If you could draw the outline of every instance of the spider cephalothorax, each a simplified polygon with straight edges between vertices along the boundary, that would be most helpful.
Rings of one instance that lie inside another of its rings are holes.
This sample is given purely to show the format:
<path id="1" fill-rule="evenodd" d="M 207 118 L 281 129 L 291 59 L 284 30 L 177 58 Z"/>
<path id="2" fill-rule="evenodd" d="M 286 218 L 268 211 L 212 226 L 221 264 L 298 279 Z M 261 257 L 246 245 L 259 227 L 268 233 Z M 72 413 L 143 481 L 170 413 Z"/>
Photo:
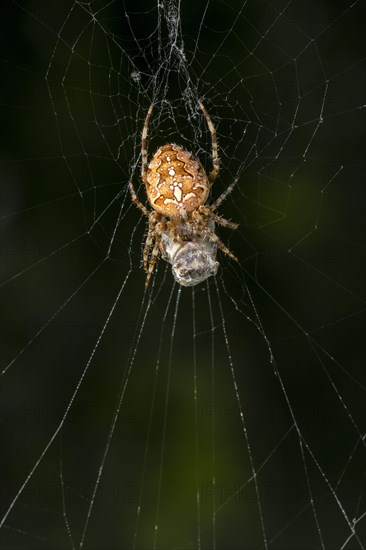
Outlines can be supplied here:
<path id="1" fill-rule="evenodd" d="M 219 160 L 216 133 L 215 128 L 203 104 L 199 102 L 200 107 L 206 119 L 211 135 L 213 168 L 208 176 L 198 159 L 182 147 L 171 143 L 164 145 L 157 150 L 148 166 L 147 157 L 147 136 L 149 121 L 153 106 L 149 108 L 143 129 L 141 153 L 142 157 L 142 167 L 141 176 L 146 188 L 147 197 L 153 210 L 149 211 L 138 199 L 131 180 L 129 184 L 132 198 L 135 203 L 149 219 L 149 226 L 143 254 L 144 268 L 147 274 L 146 283 L 147 287 L 159 254 L 172 265 L 172 270 L 176 281 L 183 286 L 192 286 L 216 274 L 219 265 L 216 259 L 217 247 L 236 261 L 236 258 L 214 233 L 215 223 L 234 229 L 238 226 L 218 216 L 215 211 L 234 187 L 236 180 L 228 187 L 214 203 L 208 206 L 205 205 L 211 187 L 219 172 Z"/>

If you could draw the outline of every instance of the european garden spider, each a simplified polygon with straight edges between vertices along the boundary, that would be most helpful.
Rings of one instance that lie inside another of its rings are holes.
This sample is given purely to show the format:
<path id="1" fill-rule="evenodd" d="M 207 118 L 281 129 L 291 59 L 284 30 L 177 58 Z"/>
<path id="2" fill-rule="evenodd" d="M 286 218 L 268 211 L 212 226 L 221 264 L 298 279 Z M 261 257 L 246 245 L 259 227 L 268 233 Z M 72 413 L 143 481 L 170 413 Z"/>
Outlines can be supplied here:
<path id="1" fill-rule="evenodd" d="M 203 104 L 199 101 L 199 105 L 204 115 L 211 134 L 213 167 L 208 177 L 199 160 L 181 146 L 170 143 L 159 147 L 148 166 L 147 140 L 148 130 L 153 104 L 148 110 L 142 132 L 141 151 L 142 163 L 141 178 L 145 186 L 148 199 L 153 210 L 149 211 L 138 199 L 132 181 L 128 182 L 133 201 L 148 219 L 148 233 L 144 248 L 143 257 L 147 288 L 159 254 L 172 265 L 172 270 L 176 281 L 183 286 L 194 286 L 217 272 L 219 264 L 216 260 L 217 248 L 237 262 L 237 259 L 214 232 L 215 223 L 235 230 L 239 226 L 214 213 L 234 187 L 237 179 L 224 191 L 214 203 L 208 206 L 205 205 L 211 187 L 219 173 L 220 162 L 215 127 Z"/>

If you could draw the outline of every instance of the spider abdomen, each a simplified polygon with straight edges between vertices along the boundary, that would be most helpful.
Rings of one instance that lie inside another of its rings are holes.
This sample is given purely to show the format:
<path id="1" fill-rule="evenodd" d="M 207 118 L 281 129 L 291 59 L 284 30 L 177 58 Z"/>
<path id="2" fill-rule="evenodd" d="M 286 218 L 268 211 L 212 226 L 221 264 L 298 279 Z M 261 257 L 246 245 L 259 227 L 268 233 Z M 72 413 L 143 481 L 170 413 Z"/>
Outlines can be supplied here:
<path id="1" fill-rule="evenodd" d="M 168 144 L 159 148 L 154 155 L 148 167 L 146 182 L 146 190 L 149 201 L 154 210 L 170 218 L 178 218 L 186 219 L 188 215 L 206 201 L 209 193 L 209 186 L 206 174 L 200 162 L 189 152 L 182 147 L 174 144 Z"/>

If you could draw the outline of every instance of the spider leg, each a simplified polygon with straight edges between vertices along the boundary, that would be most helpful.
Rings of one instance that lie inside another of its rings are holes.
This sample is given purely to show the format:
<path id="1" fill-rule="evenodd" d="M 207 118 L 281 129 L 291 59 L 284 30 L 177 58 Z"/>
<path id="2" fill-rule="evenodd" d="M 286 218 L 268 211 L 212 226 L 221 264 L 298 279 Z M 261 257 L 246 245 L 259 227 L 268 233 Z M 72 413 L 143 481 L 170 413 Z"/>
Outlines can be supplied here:
<path id="1" fill-rule="evenodd" d="M 238 262 L 238 260 L 236 256 L 228 249 L 216 234 L 211 231 L 208 231 L 208 236 L 211 241 L 211 242 L 215 243 L 218 248 L 225 254 L 235 261 Z"/>
<path id="2" fill-rule="evenodd" d="M 132 180 L 129 183 L 129 187 L 131 195 L 132 200 L 137 207 L 143 212 L 145 216 L 149 217 L 150 213 L 148 209 L 140 202 L 138 198 L 133 185 Z"/>
<path id="3" fill-rule="evenodd" d="M 157 222 L 154 226 L 154 237 L 155 241 L 150 257 L 150 259 L 147 270 L 147 275 L 145 284 L 145 288 L 147 288 L 149 284 L 150 279 L 160 252 L 160 236 L 162 231 L 163 225 L 161 222 Z"/>
<path id="4" fill-rule="evenodd" d="M 155 224 L 152 220 L 149 224 L 148 230 L 148 234 L 145 243 L 143 253 L 143 264 L 145 272 L 149 271 L 148 270 L 148 261 L 151 249 L 152 249 L 154 241 L 155 233 Z"/>
<path id="5" fill-rule="evenodd" d="M 150 252 L 154 245 L 156 225 L 160 220 L 160 215 L 155 212 L 151 212 L 149 216 L 148 234 L 145 243 L 143 254 L 143 263 L 145 272 L 148 272 L 148 261 Z"/>
<path id="6" fill-rule="evenodd" d="M 151 104 L 148 110 L 145 120 L 142 133 L 141 142 L 141 154 L 142 158 L 141 175 L 142 180 L 145 184 L 146 182 L 147 168 L 148 162 L 147 145 L 147 141 L 149 122 L 153 108 L 153 104 Z"/>
<path id="7" fill-rule="evenodd" d="M 226 198 L 232 191 L 236 184 L 237 184 L 239 177 L 237 177 L 216 200 L 211 206 L 211 210 L 216 210 Z"/>
<path id="8" fill-rule="evenodd" d="M 213 168 L 208 176 L 209 184 L 212 185 L 216 179 L 219 173 L 220 167 L 220 159 L 218 153 L 218 147 L 216 129 L 210 117 L 203 104 L 199 101 L 199 105 L 206 119 L 209 130 L 211 134 L 212 150 L 212 156 Z"/>
<path id="9" fill-rule="evenodd" d="M 200 214 L 204 214 L 205 216 L 210 218 L 221 226 L 236 230 L 239 225 L 239 224 L 229 221 L 214 213 L 210 207 L 207 207 L 203 205 L 201 205 L 198 210 Z"/>
<path id="10" fill-rule="evenodd" d="M 144 184 L 146 184 L 147 168 L 148 163 L 147 152 L 147 139 L 149 122 L 153 108 L 153 104 L 151 104 L 149 108 L 146 116 L 142 133 L 141 142 L 141 154 L 142 158 L 141 175 L 142 180 Z M 132 200 L 148 218 L 150 213 L 148 210 L 139 200 L 133 186 L 132 179 L 129 184 Z"/>

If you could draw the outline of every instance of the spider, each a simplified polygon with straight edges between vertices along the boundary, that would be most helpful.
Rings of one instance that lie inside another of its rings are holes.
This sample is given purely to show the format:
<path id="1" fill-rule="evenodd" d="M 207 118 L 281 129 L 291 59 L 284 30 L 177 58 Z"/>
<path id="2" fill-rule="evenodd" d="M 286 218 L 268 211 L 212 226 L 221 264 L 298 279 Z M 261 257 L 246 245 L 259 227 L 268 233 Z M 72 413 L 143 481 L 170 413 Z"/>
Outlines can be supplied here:
<path id="1" fill-rule="evenodd" d="M 228 228 L 236 229 L 238 225 L 219 216 L 215 212 L 237 183 L 236 178 L 212 205 L 205 205 L 211 187 L 219 174 L 220 164 L 215 126 L 202 103 L 198 102 L 205 118 L 211 135 L 213 168 L 208 175 L 197 158 L 181 146 L 171 143 L 161 146 L 156 152 L 148 166 L 147 139 L 148 131 L 153 105 L 149 107 L 143 128 L 141 143 L 141 154 L 142 160 L 141 175 L 152 210 L 140 203 L 131 180 L 129 184 L 132 200 L 148 219 L 148 231 L 143 254 L 144 269 L 147 274 L 145 287 L 147 287 L 159 255 L 172 265 L 172 269 L 175 280 L 182 286 L 193 286 L 216 274 L 219 264 L 216 260 L 217 248 L 234 260 L 238 260 L 214 232 L 215 223 Z"/>

